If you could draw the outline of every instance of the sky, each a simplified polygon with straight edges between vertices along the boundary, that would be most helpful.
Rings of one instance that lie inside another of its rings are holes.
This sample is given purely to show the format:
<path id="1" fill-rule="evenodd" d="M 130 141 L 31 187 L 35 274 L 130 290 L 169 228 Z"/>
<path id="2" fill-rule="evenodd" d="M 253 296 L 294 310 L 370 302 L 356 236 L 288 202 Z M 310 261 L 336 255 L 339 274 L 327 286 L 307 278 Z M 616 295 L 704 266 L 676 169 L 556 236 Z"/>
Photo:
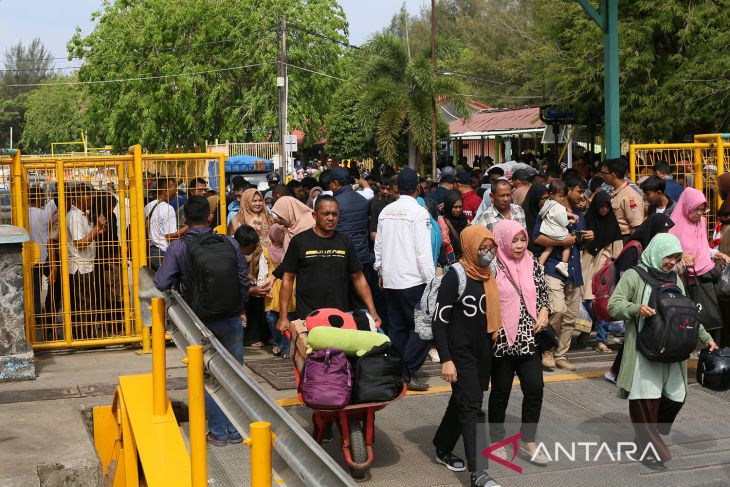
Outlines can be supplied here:
<path id="1" fill-rule="evenodd" d="M 90 17 L 91 13 L 99 8 L 102 2 L 98 0 L 0 0 L 0 56 L 12 45 L 20 41 L 27 45 L 34 37 L 39 37 L 55 59 L 56 67 L 72 66 L 79 61 L 66 61 L 66 44 L 73 34 L 77 26 L 81 28 L 83 34 L 88 34 L 94 29 Z M 389 25 L 391 18 L 400 8 L 402 1 L 396 0 L 340 0 L 350 25 L 350 43 L 357 45 L 363 43 L 369 35 Z M 407 11 L 414 13 L 419 12 L 422 5 L 429 4 L 428 0 L 405 0 Z"/>

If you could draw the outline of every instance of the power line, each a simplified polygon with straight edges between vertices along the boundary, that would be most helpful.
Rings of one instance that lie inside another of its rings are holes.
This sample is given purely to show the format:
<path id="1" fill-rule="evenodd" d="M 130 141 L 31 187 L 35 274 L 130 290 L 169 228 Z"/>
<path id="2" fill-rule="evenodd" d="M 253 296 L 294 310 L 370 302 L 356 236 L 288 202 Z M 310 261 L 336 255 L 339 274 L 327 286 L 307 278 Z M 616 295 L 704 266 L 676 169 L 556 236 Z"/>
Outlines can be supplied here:
<path id="1" fill-rule="evenodd" d="M 102 80 L 79 81 L 55 83 L 50 84 L 46 83 L 10 84 L 5 86 L 14 87 L 29 87 L 52 86 L 87 85 L 117 83 L 133 81 L 140 81 L 175 78 L 189 76 L 195 76 L 242 69 L 262 66 L 268 64 L 273 64 L 273 62 L 266 62 L 264 63 L 258 63 L 203 71 L 165 75 L 151 76 L 144 76 L 129 78 Z"/>
<path id="2" fill-rule="evenodd" d="M 283 63 L 286 65 L 293 68 L 309 72 L 311 73 L 320 75 L 334 79 L 342 81 L 346 81 L 346 79 L 342 78 L 322 72 L 303 67 L 295 65 L 288 63 Z"/>
<path id="3" fill-rule="evenodd" d="M 324 39 L 329 41 L 343 46 L 349 48 L 361 50 L 362 48 L 359 46 L 351 44 L 348 42 L 335 39 L 324 34 L 309 30 L 291 21 L 288 25 L 292 27 L 296 30 L 306 33 L 310 35 Z"/>

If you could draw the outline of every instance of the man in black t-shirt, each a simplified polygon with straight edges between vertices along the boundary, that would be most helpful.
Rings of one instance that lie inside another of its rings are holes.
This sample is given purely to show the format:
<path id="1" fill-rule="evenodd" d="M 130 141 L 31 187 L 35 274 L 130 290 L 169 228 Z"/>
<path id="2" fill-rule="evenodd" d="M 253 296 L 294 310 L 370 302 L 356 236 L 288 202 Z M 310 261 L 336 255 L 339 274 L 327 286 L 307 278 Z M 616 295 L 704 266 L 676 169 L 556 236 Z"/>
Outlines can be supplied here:
<path id="1" fill-rule="evenodd" d="M 346 312 L 350 310 L 350 283 L 376 322 L 380 324 L 380 319 L 373 304 L 373 299 L 355 249 L 350 239 L 345 235 L 335 230 L 339 216 L 339 205 L 332 196 L 324 195 L 318 198 L 314 209 L 315 227 L 293 237 L 282 262 L 277 268 L 274 275 L 282 280 L 280 295 L 280 317 L 276 327 L 281 333 L 288 329 L 289 323 L 287 316 L 295 279 L 297 284 L 296 305 L 296 314 L 299 319 L 303 319 L 314 310 L 322 308 L 336 308 Z"/>

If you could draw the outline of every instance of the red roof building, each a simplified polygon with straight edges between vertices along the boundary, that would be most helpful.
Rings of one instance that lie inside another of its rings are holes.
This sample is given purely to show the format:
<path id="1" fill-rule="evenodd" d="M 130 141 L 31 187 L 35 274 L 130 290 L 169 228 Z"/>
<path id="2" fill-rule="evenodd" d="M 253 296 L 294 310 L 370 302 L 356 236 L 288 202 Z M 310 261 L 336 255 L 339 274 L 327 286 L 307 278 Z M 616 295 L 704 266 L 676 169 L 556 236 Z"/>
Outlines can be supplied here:
<path id="1" fill-rule="evenodd" d="M 490 109 L 482 110 L 473 114 L 467 119 L 457 119 L 449 122 L 451 151 L 455 158 L 466 157 L 469 164 L 478 156 L 482 157 L 491 156 L 497 163 L 512 159 L 512 155 L 535 150 L 539 147 L 544 130 L 546 125 L 540 120 L 540 106 L 535 106 L 512 109 Z"/>

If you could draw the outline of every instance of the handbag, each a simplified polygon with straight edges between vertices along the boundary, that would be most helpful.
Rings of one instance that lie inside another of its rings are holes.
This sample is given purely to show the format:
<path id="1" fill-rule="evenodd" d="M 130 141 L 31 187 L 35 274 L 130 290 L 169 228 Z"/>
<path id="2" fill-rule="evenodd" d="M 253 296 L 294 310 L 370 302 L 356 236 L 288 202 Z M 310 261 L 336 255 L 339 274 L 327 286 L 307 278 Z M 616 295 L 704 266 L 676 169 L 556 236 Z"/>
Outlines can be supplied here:
<path id="1" fill-rule="evenodd" d="M 718 300 L 726 301 L 730 300 L 730 265 L 725 265 L 722 271 L 718 280 L 715 284 L 716 293 Z"/>
<path id="2" fill-rule="evenodd" d="M 707 331 L 721 328 L 723 324 L 722 318 L 717 295 L 715 288 L 714 280 L 711 275 L 711 271 L 700 276 L 690 276 L 685 269 L 685 282 L 687 295 L 696 303 L 700 316 L 699 321 Z"/>

